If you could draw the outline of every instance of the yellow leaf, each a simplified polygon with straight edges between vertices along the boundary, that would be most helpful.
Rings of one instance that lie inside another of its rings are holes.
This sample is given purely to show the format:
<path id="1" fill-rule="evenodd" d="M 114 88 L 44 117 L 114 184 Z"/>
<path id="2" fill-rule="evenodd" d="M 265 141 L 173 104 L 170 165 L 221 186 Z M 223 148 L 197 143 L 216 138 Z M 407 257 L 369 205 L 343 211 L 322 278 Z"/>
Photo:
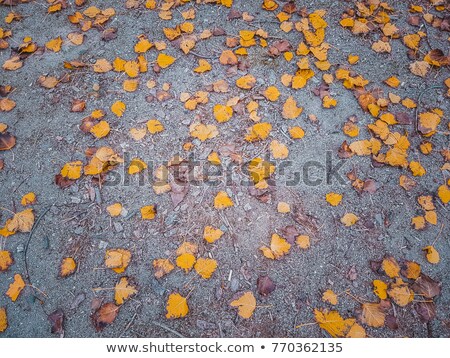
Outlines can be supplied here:
<path id="1" fill-rule="evenodd" d="M 156 259 L 154 260 L 153 261 L 153 266 L 155 270 L 155 277 L 158 279 L 169 273 L 174 269 L 174 265 L 172 263 L 169 259 Z"/>
<path id="2" fill-rule="evenodd" d="M 90 132 L 91 133 L 97 138 L 102 138 L 108 135 L 110 131 L 110 127 L 108 122 L 103 120 L 91 127 Z"/>
<path id="3" fill-rule="evenodd" d="M 198 250 L 198 246 L 194 243 L 190 242 L 183 242 L 177 250 L 176 253 L 177 255 L 181 255 L 185 253 L 188 253 L 194 255 L 196 254 Z"/>
<path id="4" fill-rule="evenodd" d="M 150 206 L 145 206 L 140 209 L 141 214 L 141 218 L 144 220 L 152 220 L 155 218 L 157 211 L 155 206 L 153 205 L 148 205 Z"/>
<path id="5" fill-rule="evenodd" d="M 196 262 L 194 266 L 195 271 L 203 278 L 205 279 L 209 279 L 217 268 L 217 264 L 216 260 L 208 258 L 199 258 Z"/>
<path id="6" fill-rule="evenodd" d="M 194 72 L 199 73 L 203 73 L 211 70 L 212 68 L 211 64 L 209 62 L 204 59 L 199 59 L 199 66 L 194 69 Z"/>
<path id="7" fill-rule="evenodd" d="M 387 297 L 387 284 L 384 282 L 380 280 L 374 280 L 373 283 L 374 288 L 373 290 L 374 294 L 380 298 L 381 300 L 385 300 Z"/>
<path id="8" fill-rule="evenodd" d="M 355 323 L 350 329 L 345 337 L 348 338 L 365 338 L 367 337 L 365 329 L 360 325 L 357 323 Z"/>
<path id="9" fill-rule="evenodd" d="M 82 44 L 84 40 L 84 35 L 80 33 L 74 32 L 67 34 L 67 37 L 71 43 L 72 42 L 74 45 L 78 45 L 77 46 Z"/>
<path id="10" fill-rule="evenodd" d="M 278 89 L 274 86 L 269 86 L 263 93 L 267 100 L 268 99 L 270 101 L 275 101 L 279 99 L 280 93 Z"/>
<path id="11" fill-rule="evenodd" d="M 448 204 L 450 201 L 450 188 L 445 183 L 438 188 L 438 197 L 439 197 L 443 204 Z"/>
<path id="12" fill-rule="evenodd" d="M 330 97 L 326 95 L 326 96 L 323 97 L 322 104 L 324 108 L 331 108 L 336 106 L 337 105 L 337 101 L 333 98 Z"/>
<path id="13" fill-rule="evenodd" d="M 273 140 L 270 145 L 270 150 L 272 154 L 273 158 L 278 159 L 284 159 L 288 157 L 289 151 L 286 145 L 276 140 Z"/>
<path id="14" fill-rule="evenodd" d="M 379 303 L 366 303 L 362 305 L 362 312 L 361 321 L 371 327 L 379 328 L 384 326 L 385 322 L 385 314 L 382 309 Z"/>
<path id="15" fill-rule="evenodd" d="M 417 106 L 417 105 L 413 100 L 409 98 L 404 98 L 406 99 L 403 99 L 401 103 L 402 103 L 402 105 L 409 109 L 416 108 Z"/>
<path id="16" fill-rule="evenodd" d="M 120 203 L 115 203 L 110 205 L 106 208 L 106 209 L 111 217 L 116 217 L 120 215 L 122 211 L 122 204 Z"/>
<path id="17" fill-rule="evenodd" d="M 351 121 L 348 121 L 344 124 L 343 128 L 343 132 L 350 137 L 355 137 L 359 135 L 359 128 L 355 123 Z"/>
<path id="18" fill-rule="evenodd" d="M 175 62 L 175 58 L 169 55 L 163 53 L 159 53 L 156 62 L 160 68 L 166 68 Z"/>
<path id="19" fill-rule="evenodd" d="M 221 123 L 222 122 L 226 122 L 231 118 L 233 114 L 233 110 L 232 107 L 224 105 L 218 104 L 216 104 L 213 109 L 214 116 L 217 121 Z"/>
<path id="20" fill-rule="evenodd" d="M 30 232 L 34 224 L 35 217 L 32 209 L 26 209 L 22 211 L 17 213 L 16 213 L 10 221 L 8 221 L 6 227 L 8 231 L 15 232 L 17 231 L 22 232 Z"/>
<path id="21" fill-rule="evenodd" d="M 105 263 L 106 267 L 110 268 L 117 273 L 121 273 L 125 271 L 131 260 L 131 252 L 127 250 L 123 249 L 112 249 L 106 251 L 105 258 Z"/>
<path id="22" fill-rule="evenodd" d="M 183 253 L 177 257 L 176 262 L 177 266 L 185 270 L 185 272 L 187 272 L 191 270 L 194 265 L 194 264 L 196 261 L 195 256 L 191 253 Z"/>
<path id="23" fill-rule="evenodd" d="M 31 192 L 29 192 L 22 197 L 21 201 L 21 205 L 25 206 L 34 204 L 36 201 L 36 197 L 35 193 Z"/>
<path id="24" fill-rule="evenodd" d="M 284 119 L 294 119 L 296 118 L 302 113 L 303 109 L 302 107 L 297 107 L 297 104 L 295 100 L 292 96 L 289 96 L 285 103 L 284 102 L 283 108 L 282 115 Z"/>
<path id="25" fill-rule="evenodd" d="M 252 88 L 256 83 L 256 78 L 250 74 L 248 75 L 243 76 L 236 80 L 236 84 L 239 88 L 248 90 Z"/>
<path id="26" fill-rule="evenodd" d="M 72 257 L 65 257 L 67 258 L 63 258 L 63 259 L 60 266 L 60 273 L 61 277 L 66 277 L 72 274 L 76 271 L 77 265 L 75 261 Z"/>
<path id="27" fill-rule="evenodd" d="M 299 126 L 296 126 L 289 128 L 289 133 L 292 139 L 299 139 L 303 138 L 305 134 L 304 130 L 300 127 Z"/>
<path id="28" fill-rule="evenodd" d="M 426 258 L 428 261 L 429 262 L 433 264 L 436 264 L 440 262 L 440 256 L 438 251 L 432 246 L 427 246 L 422 249 L 424 250 L 426 254 Z"/>
<path id="29" fill-rule="evenodd" d="M 109 72 L 113 68 L 111 64 L 108 60 L 104 59 L 99 59 L 93 64 L 93 68 L 94 72 L 101 73 Z"/>
<path id="30" fill-rule="evenodd" d="M 152 134 L 155 134 L 163 131 L 164 129 L 164 127 L 160 121 L 156 119 L 152 119 L 148 121 L 147 122 L 147 127 L 148 131 Z"/>
<path id="31" fill-rule="evenodd" d="M 10 252 L 5 250 L 0 250 L 0 272 L 6 271 L 13 263 L 14 262 Z"/>
<path id="32" fill-rule="evenodd" d="M 299 235 L 296 239 L 296 243 L 301 249 L 306 250 L 310 247 L 310 240 L 309 236 L 305 235 Z"/>
<path id="33" fill-rule="evenodd" d="M 422 216 L 416 216 L 411 219 L 411 224 L 414 225 L 414 229 L 417 230 L 421 230 L 425 228 L 426 222 L 424 217 Z"/>
<path id="34" fill-rule="evenodd" d="M 402 270 L 402 274 L 407 278 L 410 279 L 415 280 L 420 276 L 421 272 L 421 268 L 419 264 L 413 261 L 407 261 L 404 263 L 405 267 L 403 272 Z"/>
<path id="35" fill-rule="evenodd" d="M 138 76 L 139 74 L 139 63 L 136 61 L 126 61 L 123 68 L 125 73 L 131 78 L 134 78 Z"/>
<path id="36" fill-rule="evenodd" d="M 272 234 L 270 246 L 270 248 L 264 246 L 259 249 L 263 252 L 264 256 L 270 259 L 278 259 L 280 258 L 289 252 L 291 245 L 283 238 L 277 234 Z"/>
<path id="37" fill-rule="evenodd" d="M 401 83 L 399 79 L 397 77 L 393 76 L 391 76 L 391 77 L 385 80 L 384 82 L 389 86 L 393 88 L 397 88 Z"/>
<path id="38" fill-rule="evenodd" d="M 400 268 L 397 262 L 394 257 L 390 256 L 388 256 L 383 259 L 381 267 L 388 277 L 392 278 L 399 277 L 400 269 Z"/>
<path id="39" fill-rule="evenodd" d="M 327 302 L 333 305 L 336 305 L 338 302 L 338 296 L 331 290 L 329 289 L 325 291 L 322 296 L 322 300 L 323 302 Z"/>
<path id="40" fill-rule="evenodd" d="M 116 101 L 111 107 L 111 111 L 118 117 L 122 117 L 124 112 L 126 108 L 126 104 L 121 101 Z"/>
<path id="41" fill-rule="evenodd" d="M 22 67 L 23 66 L 23 62 L 21 61 L 19 56 L 14 56 L 7 60 L 6 60 L 2 66 L 3 69 L 11 71 L 14 71 Z"/>
<path id="42" fill-rule="evenodd" d="M 222 209 L 233 206 L 234 204 L 230 197 L 228 195 L 225 191 L 219 191 L 215 197 L 214 202 L 214 207 L 217 209 Z"/>
<path id="43" fill-rule="evenodd" d="M 359 219 L 355 214 L 351 213 L 346 213 L 341 219 L 341 223 L 348 227 L 354 225 Z"/>
<path id="44" fill-rule="evenodd" d="M 219 239 L 220 239 L 223 234 L 223 231 L 219 229 L 217 229 L 211 226 L 207 226 L 204 228 L 204 232 L 203 234 L 204 240 L 208 242 L 209 243 L 213 243 Z"/>
<path id="45" fill-rule="evenodd" d="M 350 64 L 354 64 L 358 62 L 359 61 L 359 57 L 358 55 L 350 54 L 349 54 L 347 59 L 349 63 Z"/>
<path id="46" fill-rule="evenodd" d="M 138 41 L 134 47 L 134 51 L 137 53 L 144 53 L 148 51 L 153 45 L 144 35 L 140 35 Z"/>
<path id="47" fill-rule="evenodd" d="M 418 50 L 420 41 L 420 36 L 417 34 L 410 34 L 404 36 L 403 39 L 404 44 L 409 48 L 414 50 Z"/>
<path id="48" fill-rule="evenodd" d="M 224 65 L 235 65 L 238 63 L 238 59 L 236 55 L 230 50 L 224 50 L 219 58 L 219 62 Z"/>
<path id="49" fill-rule="evenodd" d="M 284 202 L 279 202 L 277 205 L 277 211 L 280 213 L 289 213 L 291 211 L 290 206 L 288 203 Z"/>
<path id="50" fill-rule="evenodd" d="M 62 44 L 63 42 L 60 36 L 56 38 L 49 41 L 45 44 L 46 48 L 55 52 L 59 52 L 61 49 Z"/>
<path id="51" fill-rule="evenodd" d="M 262 159 L 262 158 L 257 157 L 253 159 L 249 163 L 248 167 L 248 171 L 254 183 L 256 184 L 260 182 L 269 177 L 272 175 L 275 170 L 275 166 L 269 162 Z"/>
<path id="52" fill-rule="evenodd" d="M 206 125 L 199 123 L 193 123 L 190 127 L 190 135 L 201 140 L 202 142 L 208 139 L 215 138 L 218 134 L 217 127 L 213 125 Z"/>
<path id="53" fill-rule="evenodd" d="M 355 322 L 355 320 L 349 318 L 344 320 L 340 314 L 336 311 L 331 311 L 325 310 L 321 311 L 317 309 L 314 309 L 314 313 L 315 319 L 319 326 L 321 328 L 328 332 L 332 337 L 345 337 L 348 332 Z"/>
<path id="54" fill-rule="evenodd" d="M 115 301 L 117 305 L 122 305 L 126 299 L 127 300 L 130 297 L 134 295 L 138 292 L 135 286 L 129 283 L 128 277 L 121 277 L 119 281 L 116 285 L 114 291 L 115 289 Z"/>
<path id="55" fill-rule="evenodd" d="M 256 300 L 252 292 L 248 291 L 244 293 L 237 299 L 233 300 L 230 304 L 232 307 L 238 307 L 238 315 L 245 319 L 247 319 L 251 317 L 256 307 Z"/>
<path id="56" fill-rule="evenodd" d="M 6 294 L 13 302 L 15 302 L 19 296 L 21 292 L 25 287 L 26 285 L 22 278 L 23 277 L 19 274 L 15 274 L 14 276 L 14 280 L 15 281 L 10 284 Z"/>
<path id="57" fill-rule="evenodd" d="M 247 129 L 247 134 L 245 138 L 246 141 L 252 142 L 266 139 L 269 135 L 273 126 L 269 123 L 265 122 L 263 123 L 258 123 Z"/>
<path id="58" fill-rule="evenodd" d="M 327 194 L 326 195 L 326 200 L 330 205 L 335 206 L 339 205 L 342 199 L 342 194 L 334 193 L 335 192 L 331 192 Z"/>
<path id="59" fill-rule="evenodd" d="M 419 162 L 413 161 L 412 160 L 409 164 L 409 168 L 414 176 L 421 176 L 425 175 L 426 171 Z"/>
<path id="60" fill-rule="evenodd" d="M 5 307 L 0 307 L 0 332 L 4 332 L 7 328 L 8 327 L 8 323 L 6 309 Z"/>
<path id="61" fill-rule="evenodd" d="M 389 297 L 393 299 L 394 302 L 399 306 L 403 307 L 410 303 L 414 298 L 414 292 L 411 290 L 409 288 L 406 284 L 394 284 L 388 291 L 388 293 Z"/>
<path id="62" fill-rule="evenodd" d="M 189 310 L 189 309 L 186 298 L 177 293 L 173 293 L 169 295 L 169 296 L 166 309 L 167 309 L 167 311 L 166 318 L 170 319 L 173 318 L 177 318 L 184 317 L 188 314 Z"/>
<path id="63" fill-rule="evenodd" d="M 390 53 L 392 48 L 391 49 L 391 45 L 387 42 L 380 40 L 372 44 L 371 49 L 378 53 Z"/>

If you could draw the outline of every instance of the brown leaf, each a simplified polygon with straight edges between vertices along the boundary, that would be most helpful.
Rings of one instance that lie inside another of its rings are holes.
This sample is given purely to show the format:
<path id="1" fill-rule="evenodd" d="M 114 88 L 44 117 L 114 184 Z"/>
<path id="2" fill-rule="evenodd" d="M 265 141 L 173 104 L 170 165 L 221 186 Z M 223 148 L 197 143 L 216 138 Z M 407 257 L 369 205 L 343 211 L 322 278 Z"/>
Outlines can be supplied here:
<path id="1" fill-rule="evenodd" d="M 16 142 L 16 138 L 14 136 L 7 132 L 2 132 L 4 133 L 0 133 L 0 151 L 10 150 L 11 149 L 15 146 Z"/>
<path id="2" fill-rule="evenodd" d="M 55 184 L 59 186 L 62 189 L 64 189 L 71 186 L 75 181 L 76 180 L 72 180 L 65 177 L 60 174 L 56 174 L 58 175 L 55 175 Z"/>
<path id="3" fill-rule="evenodd" d="M 271 47 L 269 49 L 269 55 L 273 57 L 279 56 L 281 53 L 286 52 L 292 49 L 292 47 L 290 43 L 286 40 L 277 40 L 279 41 L 275 41 Z"/>
<path id="4" fill-rule="evenodd" d="M 429 322 L 435 318 L 436 314 L 436 307 L 434 302 L 425 301 L 421 301 L 414 304 L 414 307 L 421 321 L 425 323 Z"/>
<path id="5" fill-rule="evenodd" d="M 269 276 L 260 276 L 257 280 L 257 285 L 258 291 L 261 295 L 266 296 L 275 290 L 276 286 Z"/>
<path id="6" fill-rule="evenodd" d="M 109 28 L 107 29 L 106 29 L 102 32 L 101 39 L 104 41 L 110 41 L 116 38 L 117 36 L 117 28 Z"/>
<path id="7" fill-rule="evenodd" d="M 97 332 L 102 331 L 107 325 L 112 323 L 116 318 L 118 314 L 120 307 L 112 302 L 109 302 L 102 305 L 91 315 L 91 319 L 94 326 Z"/>
<path id="8" fill-rule="evenodd" d="M 48 319 L 51 324 L 51 333 L 54 334 L 58 334 L 61 336 L 65 335 L 64 334 L 64 330 L 63 326 L 64 320 L 64 314 L 62 310 L 58 309 L 49 315 L 48 314 Z"/>
<path id="9" fill-rule="evenodd" d="M 72 102 L 71 111 L 72 112 L 83 112 L 86 106 L 86 102 L 83 100 L 74 99 Z"/>
<path id="10" fill-rule="evenodd" d="M 386 316 L 385 323 L 388 328 L 392 330 L 396 330 L 399 328 L 398 324 L 397 319 L 395 316 L 390 314 Z"/>
<path id="11" fill-rule="evenodd" d="M 416 294 L 421 294 L 423 295 L 427 298 L 432 298 L 440 294 L 441 290 L 441 283 L 435 281 L 428 276 L 423 274 L 414 282 L 414 283 L 411 287 Z"/>
<path id="12" fill-rule="evenodd" d="M 289 225 L 287 226 L 281 230 L 282 235 L 290 244 L 294 244 L 295 241 L 298 235 L 299 237 L 300 233 L 295 226 L 291 225 Z"/>

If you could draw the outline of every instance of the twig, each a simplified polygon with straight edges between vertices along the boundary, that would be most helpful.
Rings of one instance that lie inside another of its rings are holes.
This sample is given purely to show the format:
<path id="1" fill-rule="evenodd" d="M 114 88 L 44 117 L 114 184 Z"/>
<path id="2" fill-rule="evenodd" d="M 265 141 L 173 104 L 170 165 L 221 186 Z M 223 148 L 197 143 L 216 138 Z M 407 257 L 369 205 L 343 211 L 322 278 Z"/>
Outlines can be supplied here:
<path id="1" fill-rule="evenodd" d="M 151 323 L 164 329 L 172 333 L 181 338 L 187 338 L 184 336 L 180 333 L 172 329 L 164 324 L 154 321 L 151 322 Z"/>
<path id="2" fill-rule="evenodd" d="M 55 204 L 50 204 L 39 217 L 34 224 L 30 232 L 25 246 L 24 254 L 24 258 L 26 277 L 27 281 L 29 282 L 31 287 L 34 287 L 31 283 L 28 267 L 27 254 L 29 246 L 30 243 L 34 233 L 39 224 L 42 219 L 53 206 Z"/>
<path id="3" fill-rule="evenodd" d="M 440 229 L 440 230 L 438 234 L 433 242 L 431 246 L 434 246 L 441 234 L 445 225 L 444 224 L 443 222 Z"/>

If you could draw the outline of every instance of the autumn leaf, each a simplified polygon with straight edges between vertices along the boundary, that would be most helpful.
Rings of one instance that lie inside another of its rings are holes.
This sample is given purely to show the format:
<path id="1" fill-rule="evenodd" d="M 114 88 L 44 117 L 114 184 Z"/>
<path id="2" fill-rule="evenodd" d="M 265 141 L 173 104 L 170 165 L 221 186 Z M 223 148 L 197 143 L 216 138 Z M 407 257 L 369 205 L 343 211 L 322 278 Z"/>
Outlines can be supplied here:
<path id="1" fill-rule="evenodd" d="M 131 260 L 132 255 L 130 251 L 123 249 L 112 249 L 106 251 L 105 258 L 105 263 L 106 267 L 110 268 L 117 273 L 121 273 L 125 271 Z"/>
<path id="2" fill-rule="evenodd" d="M 228 195 L 225 191 L 219 191 L 216 195 L 214 199 L 214 207 L 217 209 L 222 209 L 233 206 L 234 204 L 230 197 Z"/>
<path id="3" fill-rule="evenodd" d="M 332 337 L 345 337 L 348 332 L 355 322 L 355 319 L 350 318 L 346 319 L 343 319 L 339 312 L 335 311 L 322 310 L 314 309 L 314 313 L 315 319 L 319 326 L 321 328 L 328 332 Z"/>
<path id="4" fill-rule="evenodd" d="M 24 232 L 30 232 L 34 224 L 35 217 L 33 211 L 33 209 L 26 209 L 22 211 L 17 213 L 16 213 L 6 226 L 8 231 L 17 232 L 15 231 Z"/>
<path id="5" fill-rule="evenodd" d="M 163 53 L 159 53 L 157 57 L 156 62 L 160 68 L 166 68 L 172 64 L 173 64 L 176 59 L 173 57 L 169 55 Z"/>
<path id="6" fill-rule="evenodd" d="M 140 209 L 141 214 L 141 218 L 144 220 L 153 220 L 155 217 L 157 213 L 157 210 L 155 205 L 148 205 L 150 206 L 145 206 Z"/>
<path id="7" fill-rule="evenodd" d="M 440 262 L 440 257 L 439 252 L 433 247 L 435 246 L 427 246 L 422 249 L 426 254 L 426 258 L 429 263 L 436 264 Z"/>
<path id="8" fill-rule="evenodd" d="M 65 257 L 67 258 L 63 258 L 63 259 L 60 266 L 60 276 L 62 277 L 66 277 L 72 274 L 76 271 L 77 265 L 75 261 L 72 257 Z"/>
<path id="9" fill-rule="evenodd" d="M 122 305 L 125 301 L 138 292 L 135 286 L 131 284 L 128 277 L 124 276 L 125 277 L 121 277 L 119 281 L 114 288 L 115 294 L 114 298 L 117 305 Z"/>
<path id="10" fill-rule="evenodd" d="M 175 318 L 180 318 L 185 317 L 188 313 L 189 312 L 189 308 L 187 303 L 187 299 L 179 294 L 180 293 L 171 293 L 169 296 L 167 303 L 166 310 L 167 308 L 166 318 L 170 319 Z"/>
<path id="11" fill-rule="evenodd" d="M 6 330 L 8 326 L 8 322 L 6 308 L 4 307 L 0 307 L 0 333 L 5 331 Z"/>
<path id="12" fill-rule="evenodd" d="M 0 250 L 0 272 L 6 271 L 12 265 L 14 261 L 12 256 L 10 252 L 5 250 Z"/>
<path id="13" fill-rule="evenodd" d="M 126 104 L 121 101 L 116 101 L 111 107 L 111 111 L 118 117 L 122 117 L 124 112 L 126 108 Z"/>
<path id="14" fill-rule="evenodd" d="M 21 204 L 22 206 L 26 206 L 31 205 L 36 203 L 36 197 L 35 193 L 31 192 L 29 192 L 23 196 L 21 200 Z"/>
<path id="15" fill-rule="evenodd" d="M 23 277 L 19 274 L 15 274 L 14 277 L 14 281 L 10 284 L 6 294 L 13 302 L 15 302 L 26 285 L 22 278 Z"/>
<path id="16" fill-rule="evenodd" d="M 1 132 L 0 135 L 0 151 L 4 151 L 12 149 L 15 145 L 16 143 L 16 139 L 14 136 L 7 132 Z"/>
<path id="17" fill-rule="evenodd" d="M 247 319 L 251 317 L 256 307 L 256 300 L 252 292 L 248 291 L 244 293 L 241 296 L 233 301 L 229 304 L 233 307 L 238 307 L 238 315 L 245 319 Z"/>
<path id="18" fill-rule="evenodd" d="M 271 240 L 270 247 L 264 246 L 260 247 L 260 249 L 265 257 L 269 258 L 270 259 L 278 259 L 280 258 L 289 252 L 291 245 L 283 238 L 277 234 L 272 234 Z"/>
<path id="19" fill-rule="evenodd" d="M 182 253 L 177 257 L 176 262 L 177 266 L 181 268 L 186 272 L 189 272 L 193 267 L 196 261 L 196 260 L 195 256 L 191 253 Z"/>
<path id="20" fill-rule="evenodd" d="M 216 260 L 208 258 L 199 258 L 195 263 L 194 268 L 195 270 L 201 277 L 205 279 L 209 279 L 217 268 L 217 264 Z"/>
<path id="21" fill-rule="evenodd" d="M 283 107 L 282 115 L 284 119 L 294 119 L 296 118 L 302 113 L 303 109 L 302 107 L 297 107 L 297 103 L 293 97 L 291 96 L 290 95 L 284 104 Z"/>
<path id="22" fill-rule="evenodd" d="M 223 231 L 219 229 L 215 228 L 211 226 L 206 226 L 204 229 L 203 236 L 205 241 L 206 241 L 209 243 L 213 243 L 222 237 L 223 233 Z"/>
<path id="23" fill-rule="evenodd" d="M 348 227 L 351 226 L 353 226 L 359 219 L 355 214 L 351 213 L 346 213 L 341 219 L 341 223 Z"/>
<path id="24" fill-rule="evenodd" d="M 109 302 L 102 305 L 91 315 L 91 319 L 96 330 L 98 332 L 102 331 L 106 326 L 114 322 L 120 310 L 120 306 L 115 305 L 113 302 Z"/>
<path id="25" fill-rule="evenodd" d="M 385 314 L 379 303 L 362 303 L 362 308 L 361 321 L 371 327 L 379 328 L 385 326 Z"/>
<path id="26" fill-rule="evenodd" d="M 213 111 L 215 119 L 220 123 L 229 121 L 233 114 L 233 110 L 232 107 L 224 105 L 218 104 L 214 106 Z"/>
<path id="27" fill-rule="evenodd" d="M 380 280 L 374 280 L 373 283 L 373 287 L 374 287 L 373 291 L 381 300 L 385 300 L 387 297 L 387 289 L 388 287 L 386 283 Z"/>
<path id="28" fill-rule="evenodd" d="M 335 192 L 331 192 L 327 194 L 326 195 L 326 200 L 330 205 L 335 206 L 339 205 L 342 199 L 342 194 L 334 193 Z"/>
<path id="29" fill-rule="evenodd" d="M 252 75 L 248 74 L 250 75 L 247 75 L 243 76 L 236 80 L 236 86 L 242 89 L 248 90 L 253 88 L 256 83 L 256 78 Z"/>
<path id="30" fill-rule="evenodd" d="M 327 302 L 333 305 L 336 305 L 338 302 L 338 297 L 333 291 L 329 289 L 324 292 L 322 296 L 322 301 Z"/>
<path id="31" fill-rule="evenodd" d="M 156 259 L 154 260 L 153 261 L 153 266 L 155 270 L 154 276 L 158 279 L 171 272 L 174 268 L 174 266 L 169 259 Z"/>
<path id="32" fill-rule="evenodd" d="M 106 209 L 111 217 L 116 217 L 120 215 L 122 211 L 123 208 L 121 203 L 115 203 L 110 205 L 106 208 Z"/>

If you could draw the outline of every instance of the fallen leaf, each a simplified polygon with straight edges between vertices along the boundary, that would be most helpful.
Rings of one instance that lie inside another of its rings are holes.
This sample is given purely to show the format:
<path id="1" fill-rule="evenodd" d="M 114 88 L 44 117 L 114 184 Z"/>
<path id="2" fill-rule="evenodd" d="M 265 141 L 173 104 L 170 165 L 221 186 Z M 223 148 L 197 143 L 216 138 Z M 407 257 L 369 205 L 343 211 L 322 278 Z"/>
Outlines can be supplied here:
<path id="1" fill-rule="evenodd" d="M 60 267 L 60 276 L 62 277 L 66 277 L 72 274 L 76 271 L 77 265 L 75 261 L 72 257 L 64 257 L 62 261 Z"/>
<path id="2" fill-rule="evenodd" d="M 10 284 L 6 294 L 13 302 L 15 302 L 26 285 L 22 278 L 23 277 L 19 274 L 15 274 L 14 276 L 14 280 L 15 281 Z"/>
<path id="3" fill-rule="evenodd" d="M 114 288 L 115 294 L 114 298 L 117 305 L 121 305 L 129 298 L 134 295 L 138 292 L 135 286 L 129 282 L 129 278 L 125 276 L 121 277 L 119 281 Z"/>
<path id="4" fill-rule="evenodd" d="M 171 293 L 169 296 L 166 309 L 167 309 L 166 318 L 170 319 L 175 318 L 179 318 L 184 317 L 188 314 L 189 310 L 189 309 L 186 298 L 177 293 Z"/>
<path id="5" fill-rule="evenodd" d="M 232 301 L 230 304 L 233 307 L 238 307 L 238 315 L 245 319 L 247 319 L 251 317 L 256 307 L 256 300 L 252 292 L 248 291 L 240 295 L 240 297 Z"/>
<path id="6" fill-rule="evenodd" d="M 91 315 L 91 319 L 96 330 L 98 332 L 102 331 L 106 326 L 114 322 L 120 310 L 120 306 L 115 305 L 113 302 L 109 302 L 102 305 Z"/>
<path id="7" fill-rule="evenodd" d="M 195 270 L 201 277 L 205 279 L 209 279 L 217 268 L 217 264 L 216 260 L 208 258 L 199 258 L 195 263 L 194 268 Z"/>

